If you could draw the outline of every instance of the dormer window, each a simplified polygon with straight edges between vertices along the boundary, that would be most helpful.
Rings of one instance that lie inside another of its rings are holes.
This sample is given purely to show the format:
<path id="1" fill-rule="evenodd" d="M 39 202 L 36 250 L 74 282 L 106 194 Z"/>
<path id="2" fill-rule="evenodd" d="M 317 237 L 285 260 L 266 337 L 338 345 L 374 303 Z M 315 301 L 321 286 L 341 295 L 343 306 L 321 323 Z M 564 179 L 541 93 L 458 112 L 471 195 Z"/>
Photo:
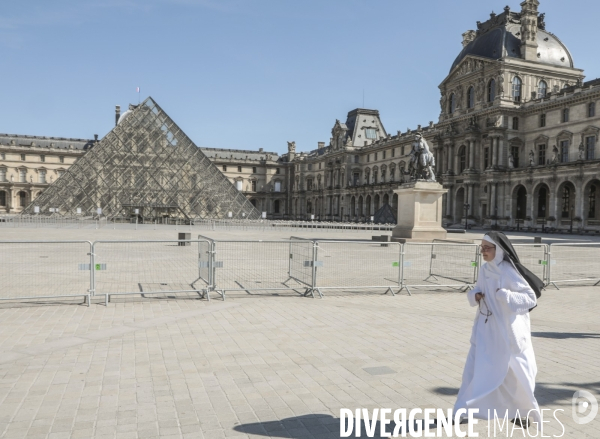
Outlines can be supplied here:
<path id="1" fill-rule="evenodd" d="M 366 128 L 365 131 L 365 135 L 367 139 L 375 139 L 377 138 L 376 131 L 374 128 Z"/>

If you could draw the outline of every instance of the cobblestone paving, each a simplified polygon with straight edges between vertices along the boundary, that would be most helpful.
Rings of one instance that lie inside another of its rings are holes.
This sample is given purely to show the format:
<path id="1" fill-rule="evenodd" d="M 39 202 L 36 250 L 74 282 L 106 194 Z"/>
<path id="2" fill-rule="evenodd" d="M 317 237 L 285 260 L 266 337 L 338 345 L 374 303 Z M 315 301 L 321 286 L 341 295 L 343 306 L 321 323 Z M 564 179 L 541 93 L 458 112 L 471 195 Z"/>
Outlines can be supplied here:
<path id="1" fill-rule="evenodd" d="M 469 346 L 470 330 L 475 310 L 468 307 L 464 293 L 413 291 L 413 297 L 384 295 L 381 290 L 370 292 L 326 292 L 324 300 L 285 295 L 233 293 L 226 301 L 207 301 L 194 297 L 114 298 L 108 306 L 53 301 L 0 304 L 0 438 L 249 438 L 339 438 L 340 408 L 452 408 Z M 576 390 L 588 390 L 600 401 L 600 287 L 564 287 L 547 290 L 531 315 L 534 347 L 538 364 L 536 395 L 542 408 L 555 410 L 564 427 L 564 438 L 600 438 L 600 415 L 587 425 L 576 425 L 571 416 L 571 399 Z M 543 433 L 549 436 L 562 436 L 561 425 L 550 417 Z M 487 438 L 487 422 L 479 422 L 474 431 Z M 524 437 L 519 429 L 512 437 Z M 57 239 L 46 231 L 46 239 Z"/>

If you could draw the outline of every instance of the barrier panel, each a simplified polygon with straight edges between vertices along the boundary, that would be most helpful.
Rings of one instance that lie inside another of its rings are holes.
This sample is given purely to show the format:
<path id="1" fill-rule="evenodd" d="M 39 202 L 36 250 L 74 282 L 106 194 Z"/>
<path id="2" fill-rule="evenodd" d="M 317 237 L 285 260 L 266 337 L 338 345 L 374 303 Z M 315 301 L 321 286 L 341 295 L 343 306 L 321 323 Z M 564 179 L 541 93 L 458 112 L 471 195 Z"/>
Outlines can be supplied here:
<path id="1" fill-rule="evenodd" d="M 410 294 L 410 287 L 452 287 L 464 289 L 468 288 L 476 282 L 479 263 L 477 244 L 424 243 L 411 243 L 404 244 L 403 251 L 403 261 L 401 269 L 402 289 L 406 288 Z"/>
<path id="2" fill-rule="evenodd" d="M 393 294 L 401 289 L 400 284 L 401 244 L 394 242 L 383 243 L 368 241 L 329 241 L 319 240 L 315 242 L 316 246 L 314 256 L 315 280 L 315 288 L 321 296 L 324 289 L 375 289 L 384 288 Z"/>
<path id="3" fill-rule="evenodd" d="M 548 264 L 548 245 L 544 244 L 513 244 L 514 247 L 519 257 L 520 262 L 528 269 L 542 280 L 548 285 L 548 274 L 547 270 Z"/>
<path id="4" fill-rule="evenodd" d="M 148 295 L 186 293 L 195 293 L 210 300 L 208 293 L 210 286 L 199 274 L 199 266 L 198 255 L 211 244 L 203 240 L 162 240 L 158 241 L 97 241 L 93 243 L 94 265 L 94 295 L 104 295 L 107 304 L 111 295 L 123 295 L 138 294 L 144 297 Z"/>
<path id="5" fill-rule="evenodd" d="M 548 267 L 549 275 L 549 283 L 558 288 L 557 283 L 592 283 L 597 286 L 600 281 L 600 243 L 559 243 L 549 245 L 549 263 Z"/>
<path id="6" fill-rule="evenodd" d="M 224 300 L 226 291 L 244 291 L 249 294 L 256 291 L 292 290 L 304 295 L 312 294 L 312 264 L 304 265 L 307 261 L 312 262 L 312 255 L 313 244 L 309 241 L 221 241 L 213 240 L 212 266 L 211 290 L 220 294 Z M 311 256 L 307 260 L 306 255 Z"/>
<path id="7" fill-rule="evenodd" d="M 88 241 L 0 241 L 0 300 L 42 299 L 49 298 L 84 296 L 89 307 L 91 293 L 90 289 L 93 273 L 90 269 L 91 265 L 92 244 Z"/>

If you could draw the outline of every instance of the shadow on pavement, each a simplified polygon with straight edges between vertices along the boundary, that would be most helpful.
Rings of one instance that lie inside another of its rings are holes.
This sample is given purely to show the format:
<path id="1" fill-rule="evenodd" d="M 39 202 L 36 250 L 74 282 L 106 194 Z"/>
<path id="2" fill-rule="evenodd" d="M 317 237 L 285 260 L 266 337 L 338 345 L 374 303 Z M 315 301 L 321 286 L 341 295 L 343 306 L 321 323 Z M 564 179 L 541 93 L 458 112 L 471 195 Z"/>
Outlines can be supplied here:
<path id="1" fill-rule="evenodd" d="M 298 416 L 277 421 L 244 424 L 234 427 L 234 430 L 240 432 L 247 434 L 265 436 L 287 438 L 297 438 L 297 439 L 310 437 L 327 438 L 340 438 L 340 418 L 334 417 L 330 415 L 316 414 Z M 356 436 L 355 425 L 352 426 L 352 431 L 349 437 L 371 438 L 380 439 L 386 437 L 381 435 L 381 423 L 377 421 L 371 424 L 365 425 L 365 421 L 361 419 L 360 430 L 360 436 Z M 392 420 L 388 425 L 386 425 L 385 432 L 393 435 L 396 425 Z M 402 433 L 402 426 L 399 426 L 397 433 Z M 369 434 L 367 434 L 367 428 L 369 428 Z M 393 417 L 392 414 L 387 417 Z M 346 424 L 345 428 L 349 428 Z M 407 428 L 407 424 L 403 427 Z"/>
<path id="2" fill-rule="evenodd" d="M 577 333 L 555 332 L 531 332 L 532 337 L 546 338 L 555 339 L 600 339 L 600 333 Z"/>

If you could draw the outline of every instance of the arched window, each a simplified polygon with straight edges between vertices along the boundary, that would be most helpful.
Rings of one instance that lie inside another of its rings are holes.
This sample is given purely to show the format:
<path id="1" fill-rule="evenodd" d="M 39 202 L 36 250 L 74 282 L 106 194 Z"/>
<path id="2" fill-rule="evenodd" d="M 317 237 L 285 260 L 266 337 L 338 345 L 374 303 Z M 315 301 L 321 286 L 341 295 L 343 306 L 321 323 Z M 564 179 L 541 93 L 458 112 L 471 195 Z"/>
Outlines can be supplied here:
<path id="1" fill-rule="evenodd" d="M 543 80 L 539 82 L 538 87 L 538 98 L 544 98 L 546 97 L 547 89 L 547 83 Z"/>
<path id="2" fill-rule="evenodd" d="M 273 204 L 274 212 L 274 213 L 279 214 L 280 212 L 280 202 L 279 200 L 275 200 Z"/>
<path id="3" fill-rule="evenodd" d="M 571 195 L 571 191 L 569 187 L 565 185 L 563 188 L 562 199 L 562 218 L 569 218 L 569 214 L 571 205 L 570 206 Z"/>
<path id="4" fill-rule="evenodd" d="M 588 218 L 591 219 L 595 219 L 596 201 L 596 195 L 597 191 L 595 185 L 591 185 L 589 191 L 588 202 L 589 200 Z"/>
<path id="5" fill-rule="evenodd" d="M 454 113 L 454 112 L 456 108 L 456 98 L 454 93 L 453 92 L 450 96 L 449 102 L 448 104 L 449 106 L 448 111 L 450 114 Z"/>
<path id="6" fill-rule="evenodd" d="M 545 218 L 547 214 L 547 191 L 545 187 L 543 187 L 539 189 L 538 196 L 537 217 L 540 218 Z"/>
<path id="7" fill-rule="evenodd" d="M 6 192 L 4 191 L 0 191 L 0 206 L 6 206 Z"/>
<path id="8" fill-rule="evenodd" d="M 466 146 L 462 145 L 459 151 L 459 172 L 463 172 L 465 170 L 466 166 Z"/>
<path id="9" fill-rule="evenodd" d="M 512 94 L 514 102 L 520 102 L 521 100 L 521 95 L 522 83 L 520 78 L 516 76 L 513 78 L 512 85 Z"/>
<path id="10" fill-rule="evenodd" d="M 469 109 L 474 108 L 475 102 L 475 92 L 474 87 L 471 86 L 468 90 L 467 99 L 467 105 Z"/>
<path id="11" fill-rule="evenodd" d="M 19 203 L 20 207 L 26 207 L 27 203 L 27 196 L 26 192 L 21 191 L 18 195 L 19 195 Z"/>
<path id="12" fill-rule="evenodd" d="M 487 93 L 487 101 L 492 103 L 495 99 L 496 91 L 496 87 L 495 80 L 491 79 L 488 84 Z"/>

